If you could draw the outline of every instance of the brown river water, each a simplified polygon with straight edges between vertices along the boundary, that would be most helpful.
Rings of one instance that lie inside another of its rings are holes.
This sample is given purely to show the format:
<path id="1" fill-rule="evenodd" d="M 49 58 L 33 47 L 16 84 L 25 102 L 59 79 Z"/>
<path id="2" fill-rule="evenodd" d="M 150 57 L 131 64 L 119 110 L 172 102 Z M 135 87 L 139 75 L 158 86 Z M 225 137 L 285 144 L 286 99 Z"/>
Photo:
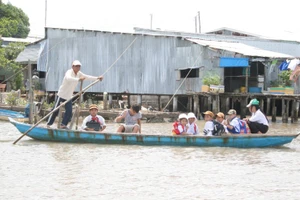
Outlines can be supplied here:
<path id="1" fill-rule="evenodd" d="M 255 149 L 180 147 L 107 145 L 55 143 L 35 141 L 29 138 L 25 137 L 15 145 L 11 144 L 21 135 L 10 123 L 0 121 L 0 200 L 21 199 L 79 199 L 153 199 L 157 200 L 164 199 L 283 199 L 300 199 L 300 138 L 282 147 L 275 148 Z M 143 133 L 170 133 L 172 123 L 142 123 Z M 300 132 L 299 124 L 287 124 L 278 123 L 270 125 L 270 131 L 284 134 Z M 110 122 L 106 131 L 115 131 L 118 125 Z M 204 122 L 201 120 L 196 123 L 203 128 Z"/>

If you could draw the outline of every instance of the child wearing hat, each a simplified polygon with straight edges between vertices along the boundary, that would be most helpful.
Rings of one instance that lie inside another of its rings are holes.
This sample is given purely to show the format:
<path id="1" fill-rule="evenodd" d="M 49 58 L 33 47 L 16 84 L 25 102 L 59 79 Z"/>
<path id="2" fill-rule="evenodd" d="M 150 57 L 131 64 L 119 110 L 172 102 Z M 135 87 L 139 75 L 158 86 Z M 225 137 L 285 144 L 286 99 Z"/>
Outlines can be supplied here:
<path id="1" fill-rule="evenodd" d="M 213 123 L 214 113 L 210 111 L 207 111 L 203 113 L 204 115 L 204 119 L 206 122 L 205 121 L 204 132 L 203 130 L 204 134 L 204 135 L 209 136 L 213 136 L 214 125 Z"/>
<path id="2" fill-rule="evenodd" d="M 223 112 L 218 112 L 216 115 L 216 121 L 223 125 L 226 133 L 228 133 L 227 126 L 226 128 L 227 121 L 225 120 L 225 116 Z"/>
<path id="3" fill-rule="evenodd" d="M 188 120 L 188 125 L 187 134 L 194 135 L 199 134 L 199 130 L 197 125 L 196 123 L 197 119 L 194 113 L 190 112 L 190 114 L 189 112 L 187 116 Z"/>
<path id="4" fill-rule="evenodd" d="M 246 118 L 244 119 L 247 123 L 250 129 L 251 133 L 265 133 L 268 131 L 269 127 L 269 123 L 267 118 L 264 113 L 262 113 L 261 109 L 260 111 L 259 102 L 257 99 L 252 99 L 247 106 L 252 114 L 253 115 L 249 118 Z"/>
<path id="5" fill-rule="evenodd" d="M 89 107 L 89 109 L 90 115 L 86 117 L 83 121 L 81 128 L 82 130 L 93 131 L 103 131 L 106 127 L 105 120 L 102 116 L 98 115 L 97 116 L 98 110 L 98 106 L 94 104 L 91 104 Z"/>
<path id="6" fill-rule="evenodd" d="M 173 123 L 173 127 L 172 134 L 175 135 L 185 135 L 187 134 L 187 130 L 188 116 L 186 114 L 182 113 L 183 114 L 180 114 L 177 121 Z"/>

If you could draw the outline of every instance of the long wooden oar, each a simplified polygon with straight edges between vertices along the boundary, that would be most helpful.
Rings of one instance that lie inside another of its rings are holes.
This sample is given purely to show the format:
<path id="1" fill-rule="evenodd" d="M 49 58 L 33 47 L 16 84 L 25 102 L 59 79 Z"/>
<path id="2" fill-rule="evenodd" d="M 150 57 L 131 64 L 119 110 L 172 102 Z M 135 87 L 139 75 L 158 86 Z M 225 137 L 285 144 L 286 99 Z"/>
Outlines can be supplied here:
<path id="1" fill-rule="evenodd" d="M 67 102 L 71 101 L 74 97 L 76 97 L 80 95 L 85 91 L 100 81 L 100 79 L 99 79 L 95 81 L 86 87 L 78 93 L 74 95 L 68 100 L 64 102 L 57 107 L 55 109 L 50 112 L 35 124 L 28 130 L 19 137 L 13 144 L 15 144 L 26 135 L 34 128 L 50 115 L 54 112 L 58 110 L 60 107 L 64 106 Z"/>

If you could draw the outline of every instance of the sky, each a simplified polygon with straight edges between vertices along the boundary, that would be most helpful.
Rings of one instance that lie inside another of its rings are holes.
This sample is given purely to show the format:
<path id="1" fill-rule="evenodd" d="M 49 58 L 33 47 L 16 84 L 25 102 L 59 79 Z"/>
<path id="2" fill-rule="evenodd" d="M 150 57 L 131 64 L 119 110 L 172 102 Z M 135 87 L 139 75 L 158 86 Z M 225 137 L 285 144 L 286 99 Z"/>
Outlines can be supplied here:
<path id="1" fill-rule="evenodd" d="M 256 34 L 261 35 L 285 39 L 295 37 L 300 38 L 300 28 L 298 20 L 300 13 L 299 5 L 300 1 L 292 0 L 275 0 L 271 1 L 263 0 L 188 0 L 181 1 L 177 0 L 25 0 L 2 0 L 3 4 L 9 2 L 13 5 L 22 9 L 28 16 L 30 20 L 30 36 L 44 36 L 45 18 L 46 17 L 46 27 L 80 29 L 87 29 L 107 31 L 128 32 L 133 32 L 133 27 L 150 28 L 151 19 L 150 14 L 152 14 L 152 28 L 156 29 L 189 32 L 195 32 L 195 17 L 200 10 L 201 24 L 201 32 L 207 32 L 222 27 L 227 27 Z M 45 7 L 47 1 L 47 15 L 45 15 Z"/>

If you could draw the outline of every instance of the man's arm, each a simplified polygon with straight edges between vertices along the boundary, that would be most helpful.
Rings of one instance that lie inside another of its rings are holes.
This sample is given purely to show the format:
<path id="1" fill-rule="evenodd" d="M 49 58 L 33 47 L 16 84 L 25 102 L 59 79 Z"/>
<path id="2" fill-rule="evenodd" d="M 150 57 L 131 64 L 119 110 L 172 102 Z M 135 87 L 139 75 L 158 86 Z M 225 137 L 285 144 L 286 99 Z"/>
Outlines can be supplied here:
<path id="1" fill-rule="evenodd" d="M 83 74 L 85 73 L 80 72 L 80 79 L 81 79 L 85 80 L 83 79 L 90 80 L 95 80 L 99 79 L 101 82 L 103 80 L 103 76 L 97 76 L 99 77 Z"/>
<path id="2" fill-rule="evenodd" d="M 120 123 L 122 119 L 124 119 L 126 115 L 126 113 L 129 111 L 123 111 L 123 113 L 119 116 L 115 118 L 115 122 Z"/>

